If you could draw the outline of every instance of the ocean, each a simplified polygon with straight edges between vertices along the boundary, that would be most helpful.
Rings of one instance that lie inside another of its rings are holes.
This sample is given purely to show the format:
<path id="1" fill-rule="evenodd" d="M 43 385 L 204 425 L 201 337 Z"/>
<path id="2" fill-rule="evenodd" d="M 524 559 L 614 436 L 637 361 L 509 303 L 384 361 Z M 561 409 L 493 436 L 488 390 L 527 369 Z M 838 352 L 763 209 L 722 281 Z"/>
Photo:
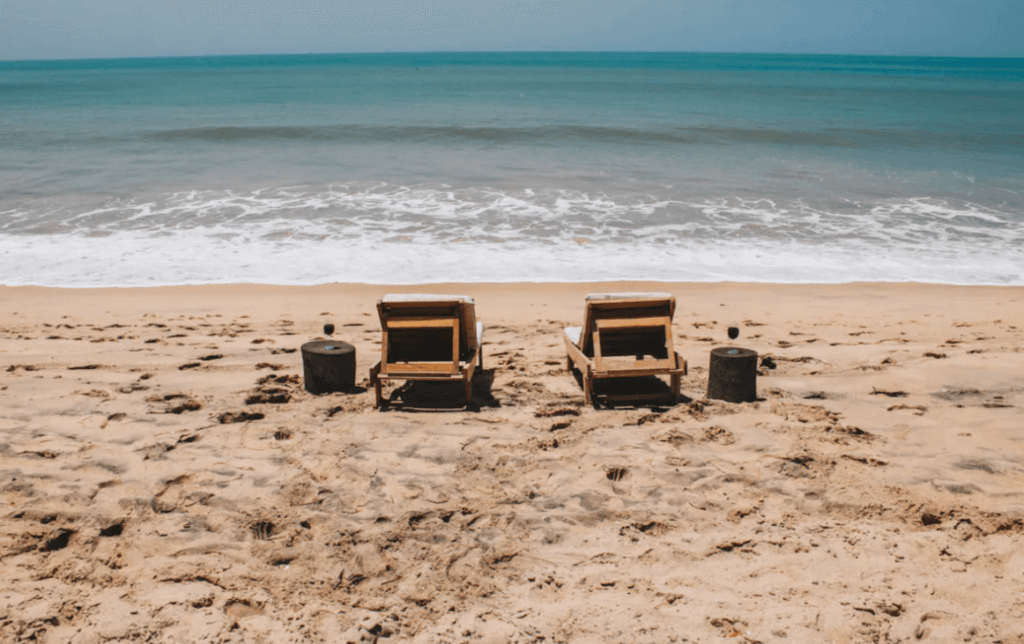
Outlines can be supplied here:
<path id="1" fill-rule="evenodd" d="M 636 53 L 431 53 L 0 62 L 0 284 L 88 287 L 250 282 L 280 284 L 640 280 L 781 282 L 915 281 L 958 284 L 1024 284 L 1024 59 L 1000 59 Z"/>

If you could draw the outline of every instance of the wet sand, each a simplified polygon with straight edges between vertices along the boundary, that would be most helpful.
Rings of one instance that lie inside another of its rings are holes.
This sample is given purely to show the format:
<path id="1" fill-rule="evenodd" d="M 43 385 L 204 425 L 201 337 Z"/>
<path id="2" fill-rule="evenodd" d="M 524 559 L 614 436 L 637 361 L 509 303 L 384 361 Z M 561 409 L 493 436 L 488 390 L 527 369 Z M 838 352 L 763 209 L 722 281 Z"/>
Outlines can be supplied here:
<path id="1" fill-rule="evenodd" d="M 817 285 L 621 283 L 275 287 L 253 285 L 140 289 L 0 289 L 0 642 L 714 642 L 868 642 L 929 641 L 1024 642 L 1024 288 L 883 284 Z M 461 386 L 387 387 L 394 402 L 385 412 L 372 409 L 372 392 L 313 396 L 302 390 L 300 345 L 333 321 L 337 338 L 356 345 L 361 386 L 381 347 L 375 300 L 388 291 L 472 294 L 484 325 L 484 369 L 475 380 L 473 409 L 460 408 Z M 579 383 L 566 370 L 561 328 L 582 322 L 584 293 L 613 290 L 666 290 L 676 295 L 675 344 L 691 365 L 679 405 L 595 409 L 584 406 Z M 737 344 L 773 358 L 759 373 L 759 402 L 736 404 L 704 400 L 710 348 L 729 344 L 727 326 L 742 327 Z"/>

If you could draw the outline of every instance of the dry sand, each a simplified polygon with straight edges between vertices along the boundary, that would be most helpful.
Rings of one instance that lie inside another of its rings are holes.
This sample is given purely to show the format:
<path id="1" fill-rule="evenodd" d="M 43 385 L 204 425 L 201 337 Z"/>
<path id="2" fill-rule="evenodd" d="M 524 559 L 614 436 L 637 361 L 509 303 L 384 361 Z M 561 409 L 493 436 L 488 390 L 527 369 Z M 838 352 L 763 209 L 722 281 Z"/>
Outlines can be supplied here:
<path id="1" fill-rule="evenodd" d="M 490 285 L 266 287 L 242 286 L 77 290 L 0 287 L 0 640 L 47 642 L 716 642 L 1024 642 L 1024 451 L 1024 289 L 914 285 L 817 286 L 660 284 L 544 285 Z M 374 301 L 386 291 L 469 293 L 485 323 L 485 370 L 475 383 L 475 410 L 421 411 L 397 401 L 444 404 L 461 390 L 413 386 L 385 412 L 372 410 L 372 394 L 311 396 L 302 389 L 300 346 L 331 320 L 358 351 L 361 382 L 380 348 Z M 668 290 L 677 296 L 676 345 L 692 367 L 682 386 L 687 399 L 676 407 L 585 409 L 579 383 L 566 373 L 560 327 L 582 321 L 584 293 L 597 290 Z M 741 325 L 739 344 L 774 358 L 777 369 L 762 369 L 757 404 L 704 401 L 709 349 L 727 343 L 725 327 Z"/>

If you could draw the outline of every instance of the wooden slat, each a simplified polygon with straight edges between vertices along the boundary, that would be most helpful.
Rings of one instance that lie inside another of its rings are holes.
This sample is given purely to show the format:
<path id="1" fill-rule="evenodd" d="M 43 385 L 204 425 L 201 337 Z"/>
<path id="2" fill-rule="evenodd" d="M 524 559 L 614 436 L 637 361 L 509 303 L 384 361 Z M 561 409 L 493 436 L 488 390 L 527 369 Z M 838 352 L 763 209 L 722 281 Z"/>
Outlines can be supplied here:
<path id="1" fill-rule="evenodd" d="M 674 335 L 671 326 L 671 321 L 665 326 L 665 334 L 667 355 L 672 361 L 674 366 L 678 368 L 678 359 L 679 357 L 674 348 Z"/>
<path id="2" fill-rule="evenodd" d="M 675 353 L 673 358 L 656 362 L 648 361 L 633 361 L 637 366 L 626 369 L 618 369 L 594 372 L 592 377 L 603 379 L 627 377 L 656 376 L 660 375 L 681 376 L 687 375 L 688 365 L 679 353 Z M 613 358 L 605 358 L 606 362 Z"/>
<path id="3" fill-rule="evenodd" d="M 387 363 L 384 370 L 387 375 L 393 376 L 402 373 L 410 373 L 414 374 L 429 373 L 443 374 L 459 372 L 458 363 L 444 362 L 418 362 L 416 363 Z"/>
<path id="4" fill-rule="evenodd" d="M 585 308 L 585 313 L 584 320 L 578 345 L 582 352 L 586 354 L 590 352 L 591 342 L 591 334 L 593 326 L 594 317 L 592 308 L 589 304 Z"/>
<path id="5" fill-rule="evenodd" d="M 377 378 L 380 380 L 427 381 L 458 381 L 463 380 L 463 375 L 461 372 L 456 374 L 446 375 L 448 374 L 434 375 L 410 374 L 403 374 L 399 373 L 393 374 L 382 374 Z"/>
<path id="6" fill-rule="evenodd" d="M 460 327 L 459 320 L 458 317 L 451 319 L 452 327 L 452 351 L 453 369 L 457 371 L 459 367 L 460 341 Z"/>
<path id="7" fill-rule="evenodd" d="M 599 319 L 595 321 L 595 326 L 599 329 L 643 328 L 651 328 L 662 327 L 669 328 L 671 321 L 667 316 L 660 316 L 658 317 L 626 318 L 609 318 Z"/>
<path id="8" fill-rule="evenodd" d="M 471 380 L 478 366 L 479 359 L 481 348 L 478 346 L 474 354 L 465 364 L 462 368 L 462 372 L 467 379 Z"/>
<path id="9" fill-rule="evenodd" d="M 631 299 L 593 300 L 587 300 L 587 305 L 595 309 L 610 309 L 641 308 L 672 307 L 674 298 L 633 298 Z"/>
<path id="10" fill-rule="evenodd" d="M 568 356 L 576 367 L 584 371 L 588 370 L 590 363 L 589 359 L 585 356 L 578 346 L 573 343 L 568 337 L 563 334 Z"/>
<path id="11" fill-rule="evenodd" d="M 620 370 L 601 372 L 593 372 L 593 377 L 602 379 L 632 377 L 667 375 L 686 375 L 682 369 L 650 368 L 648 369 Z"/>
<path id="12" fill-rule="evenodd" d="M 456 318 L 446 317 L 421 317 L 398 318 L 392 318 L 388 320 L 388 328 L 393 329 L 424 328 L 451 328 L 456 326 L 458 322 Z"/>
<path id="13" fill-rule="evenodd" d="M 441 299 L 432 300 L 422 300 L 403 302 L 397 301 L 379 302 L 379 306 L 385 309 L 415 309 L 448 308 L 461 306 L 464 300 L 458 299 Z"/>

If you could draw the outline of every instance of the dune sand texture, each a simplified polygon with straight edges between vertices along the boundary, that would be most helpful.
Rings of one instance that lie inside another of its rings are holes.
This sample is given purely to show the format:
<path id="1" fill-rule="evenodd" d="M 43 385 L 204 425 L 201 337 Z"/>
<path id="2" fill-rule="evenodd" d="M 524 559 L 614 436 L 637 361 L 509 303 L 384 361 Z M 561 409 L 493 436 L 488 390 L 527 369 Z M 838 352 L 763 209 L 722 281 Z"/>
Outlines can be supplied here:
<path id="1" fill-rule="evenodd" d="M 48 642 L 744 642 L 1024 642 L 1024 449 L 1024 289 L 917 285 L 477 284 L 392 288 L 346 285 L 303 287 L 228 286 L 81 290 L 0 287 L 0 640 Z M 422 411 L 400 403 L 458 399 L 459 385 L 407 388 L 386 412 L 372 410 L 372 394 L 311 396 L 302 389 L 300 346 L 330 321 L 358 350 L 360 382 L 380 352 L 376 298 L 395 290 L 475 295 L 485 333 L 485 368 L 474 385 L 475 410 Z M 586 409 L 579 383 L 566 373 L 561 327 L 581 322 L 585 292 L 665 289 L 677 296 L 676 346 L 692 365 L 677 407 Z M 742 326 L 738 344 L 772 357 L 777 368 L 762 368 L 757 404 L 704 401 L 710 348 L 725 345 L 728 325 Z"/>

